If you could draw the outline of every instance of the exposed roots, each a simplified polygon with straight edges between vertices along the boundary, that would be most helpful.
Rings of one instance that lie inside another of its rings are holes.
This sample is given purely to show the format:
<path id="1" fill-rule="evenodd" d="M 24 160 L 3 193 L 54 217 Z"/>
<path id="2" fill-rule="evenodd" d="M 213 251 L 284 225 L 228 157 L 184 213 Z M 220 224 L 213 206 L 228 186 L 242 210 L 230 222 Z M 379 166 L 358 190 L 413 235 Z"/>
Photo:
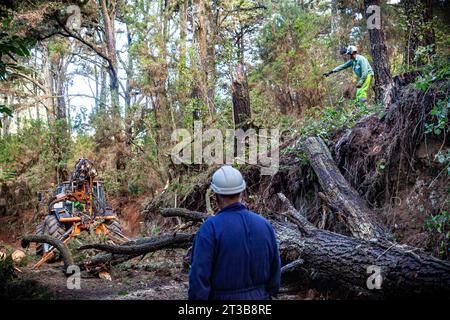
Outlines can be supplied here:
<path id="1" fill-rule="evenodd" d="M 431 86 L 426 92 L 416 89 L 409 88 L 401 92 L 396 102 L 387 108 L 385 116 L 373 115 L 362 119 L 351 129 L 339 130 L 333 138 L 334 145 L 332 149 L 336 161 L 344 176 L 367 202 L 373 206 L 381 206 L 385 203 L 389 204 L 402 186 L 410 182 L 416 165 L 415 154 L 419 145 L 425 139 L 425 123 L 430 120 L 428 114 L 438 99 L 448 95 L 449 88 L 448 81 Z"/>

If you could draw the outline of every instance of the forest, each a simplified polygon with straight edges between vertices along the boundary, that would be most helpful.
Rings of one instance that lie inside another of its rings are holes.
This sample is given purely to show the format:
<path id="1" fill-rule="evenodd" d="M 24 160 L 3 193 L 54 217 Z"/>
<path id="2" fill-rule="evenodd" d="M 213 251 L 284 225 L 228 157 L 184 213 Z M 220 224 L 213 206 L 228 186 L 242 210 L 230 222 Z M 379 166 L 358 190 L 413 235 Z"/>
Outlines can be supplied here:
<path id="1" fill-rule="evenodd" d="M 448 142 L 450 98 L 450 1 L 444 0 L 49 0 L 1 0 L 0 7 L 0 298 L 5 299 L 187 300 L 192 244 L 200 225 L 220 210 L 210 186 L 214 171 L 227 164 L 241 171 L 247 185 L 241 200 L 246 207 L 264 217 L 273 226 L 281 260 L 281 286 L 275 300 L 384 299 L 404 297 L 450 297 L 450 146 Z M 352 62 L 354 66 L 340 71 L 337 66 Z M 82 276 L 71 284 L 73 272 Z"/>

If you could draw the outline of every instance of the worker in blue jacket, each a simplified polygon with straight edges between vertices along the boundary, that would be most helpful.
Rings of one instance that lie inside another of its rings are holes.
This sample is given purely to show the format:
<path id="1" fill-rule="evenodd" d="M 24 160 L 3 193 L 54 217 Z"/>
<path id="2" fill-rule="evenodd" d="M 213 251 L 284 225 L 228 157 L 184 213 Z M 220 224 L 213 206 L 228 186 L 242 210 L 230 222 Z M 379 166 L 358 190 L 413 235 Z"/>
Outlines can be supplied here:
<path id="1" fill-rule="evenodd" d="M 215 194 L 218 206 L 220 210 L 216 215 L 207 219 L 202 225 L 197 233 L 193 244 L 189 277 L 189 300 L 266 300 L 277 293 L 280 283 L 280 269 L 281 265 L 278 248 L 273 228 L 265 218 L 247 209 L 241 202 L 241 193 L 246 189 L 246 184 L 240 172 L 230 166 L 223 166 L 213 174 L 211 187 Z"/>

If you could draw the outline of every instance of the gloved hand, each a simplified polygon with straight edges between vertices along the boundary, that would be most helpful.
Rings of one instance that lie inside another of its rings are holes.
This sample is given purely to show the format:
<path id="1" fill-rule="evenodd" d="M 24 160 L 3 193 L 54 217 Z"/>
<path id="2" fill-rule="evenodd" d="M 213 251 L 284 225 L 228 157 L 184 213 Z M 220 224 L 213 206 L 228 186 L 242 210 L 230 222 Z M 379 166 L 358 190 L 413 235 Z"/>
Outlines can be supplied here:
<path id="1" fill-rule="evenodd" d="M 327 77 L 333 72 L 331 71 L 323 73 L 323 77 Z"/>
<path id="2" fill-rule="evenodd" d="M 356 87 L 359 88 L 363 87 L 362 86 L 362 84 L 358 83 L 357 83 Z"/>

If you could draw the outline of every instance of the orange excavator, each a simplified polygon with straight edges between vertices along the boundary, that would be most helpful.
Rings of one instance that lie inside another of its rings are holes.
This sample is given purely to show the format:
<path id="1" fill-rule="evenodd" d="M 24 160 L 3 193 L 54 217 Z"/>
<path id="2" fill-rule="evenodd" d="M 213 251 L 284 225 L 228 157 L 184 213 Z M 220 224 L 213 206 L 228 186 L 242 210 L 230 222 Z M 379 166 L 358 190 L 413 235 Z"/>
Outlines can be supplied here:
<path id="1" fill-rule="evenodd" d="M 94 180 L 97 176 L 97 172 L 92 162 L 85 158 L 81 158 L 76 165 L 70 180 L 62 183 L 57 186 L 54 191 L 53 196 L 48 205 L 48 213 L 41 224 L 39 224 L 36 230 L 36 235 L 48 235 L 66 243 L 72 238 L 77 236 L 84 230 L 95 228 L 95 234 L 106 234 L 112 242 L 117 243 L 130 240 L 122 234 L 119 222 L 116 216 L 106 202 L 104 187 L 102 182 Z M 48 244 L 39 244 L 36 248 L 36 254 L 42 255 L 41 260 L 33 267 L 37 269 L 46 262 L 51 261 L 55 258 L 55 248 Z M 43 198 L 39 194 L 38 198 Z"/>

